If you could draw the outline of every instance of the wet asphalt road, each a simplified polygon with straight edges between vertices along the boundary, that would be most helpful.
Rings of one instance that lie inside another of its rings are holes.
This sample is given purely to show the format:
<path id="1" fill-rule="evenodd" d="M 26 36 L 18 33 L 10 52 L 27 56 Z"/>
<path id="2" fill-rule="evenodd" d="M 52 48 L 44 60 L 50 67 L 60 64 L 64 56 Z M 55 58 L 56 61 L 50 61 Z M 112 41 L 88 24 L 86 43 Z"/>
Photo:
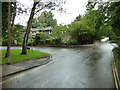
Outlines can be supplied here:
<path id="1" fill-rule="evenodd" d="M 115 87 L 112 72 L 111 62 L 112 58 L 112 50 L 113 46 L 111 44 L 107 43 L 103 43 L 103 44 L 95 48 L 88 49 L 78 48 L 62 48 L 44 47 L 34 47 L 34 49 L 46 52 L 53 54 L 53 57 L 54 63 L 48 65 L 42 68 L 41 67 L 35 68 L 30 70 L 7 78 L 7 82 L 3 84 L 3 88 L 113 88 Z"/>

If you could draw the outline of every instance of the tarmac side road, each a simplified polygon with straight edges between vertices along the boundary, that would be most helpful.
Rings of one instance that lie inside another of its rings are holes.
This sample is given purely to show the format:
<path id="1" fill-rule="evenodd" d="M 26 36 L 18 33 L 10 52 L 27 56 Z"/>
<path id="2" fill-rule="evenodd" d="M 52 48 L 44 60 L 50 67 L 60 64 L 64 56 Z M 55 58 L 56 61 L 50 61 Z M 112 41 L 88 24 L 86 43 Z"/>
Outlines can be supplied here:
<path id="1" fill-rule="evenodd" d="M 53 57 L 54 63 L 48 65 L 44 67 L 38 67 L 24 72 L 2 79 L 4 80 L 2 84 L 3 88 L 115 88 L 115 86 L 112 71 L 112 51 L 113 47 L 111 44 L 107 43 L 104 43 L 99 46 L 95 48 L 87 49 L 89 48 L 63 48 L 45 47 L 34 47 L 34 49 L 50 53 L 54 56 Z"/>

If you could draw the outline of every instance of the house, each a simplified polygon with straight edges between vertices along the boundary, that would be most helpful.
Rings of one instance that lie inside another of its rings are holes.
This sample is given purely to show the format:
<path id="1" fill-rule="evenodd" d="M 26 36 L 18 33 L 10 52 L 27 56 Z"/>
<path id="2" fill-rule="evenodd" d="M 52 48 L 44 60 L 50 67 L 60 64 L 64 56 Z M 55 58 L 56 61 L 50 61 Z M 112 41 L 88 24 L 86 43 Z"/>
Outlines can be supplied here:
<path id="1" fill-rule="evenodd" d="M 32 27 L 31 31 L 31 35 L 29 35 L 33 37 L 37 34 L 35 33 L 43 32 L 45 32 L 43 33 L 47 36 L 50 36 L 51 32 L 53 29 L 52 27 L 45 27 L 47 28 L 43 28 L 33 29 Z"/>

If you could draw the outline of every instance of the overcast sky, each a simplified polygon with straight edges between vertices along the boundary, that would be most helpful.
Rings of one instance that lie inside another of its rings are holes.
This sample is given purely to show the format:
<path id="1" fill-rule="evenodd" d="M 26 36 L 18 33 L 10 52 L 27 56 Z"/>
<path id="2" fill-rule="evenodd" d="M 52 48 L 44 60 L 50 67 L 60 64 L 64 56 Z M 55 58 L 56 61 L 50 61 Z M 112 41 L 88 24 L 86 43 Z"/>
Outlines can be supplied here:
<path id="1" fill-rule="evenodd" d="M 66 13 L 60 13 L 55 11 L 53 12 L 55 20 L 56 19 L 57 19 L 57 23 L 59 24 L 63 24 L 66 25 L 71 23 L 76 17 L 77 16 L 80 14 L 80 15 L 84 15 L 84 14 L 86 10 L 86 5 L 88 0 L 67 0 L 65 5 L 64 6 L 66 9 Z M 17 16 L 15 19 L 15 24 L 20 23 L 23 25 L 26 25 L 27 20 L 28 22 L 29 15 L 28 14 L 24 14 L 20 16 Z M 27 7 L 30 7 L 31 9 L 33 2 L 32 0 L 17 0 L 19 1 Z"/>

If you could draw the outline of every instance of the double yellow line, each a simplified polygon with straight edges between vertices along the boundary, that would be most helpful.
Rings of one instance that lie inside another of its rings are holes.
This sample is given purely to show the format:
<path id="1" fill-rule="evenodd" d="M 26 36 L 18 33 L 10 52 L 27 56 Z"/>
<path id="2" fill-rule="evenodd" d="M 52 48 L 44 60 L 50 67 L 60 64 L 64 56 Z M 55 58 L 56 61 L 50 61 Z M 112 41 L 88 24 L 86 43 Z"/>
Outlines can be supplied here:
<path id="1" fill-rule="evenodd" d="M 114 59 L 113 58 L 112 65 L 113 75 L 114 77 L 116 89 L 119 90 L 120 88 L 120 80 L 119 79 L 117 70 Z"/>

